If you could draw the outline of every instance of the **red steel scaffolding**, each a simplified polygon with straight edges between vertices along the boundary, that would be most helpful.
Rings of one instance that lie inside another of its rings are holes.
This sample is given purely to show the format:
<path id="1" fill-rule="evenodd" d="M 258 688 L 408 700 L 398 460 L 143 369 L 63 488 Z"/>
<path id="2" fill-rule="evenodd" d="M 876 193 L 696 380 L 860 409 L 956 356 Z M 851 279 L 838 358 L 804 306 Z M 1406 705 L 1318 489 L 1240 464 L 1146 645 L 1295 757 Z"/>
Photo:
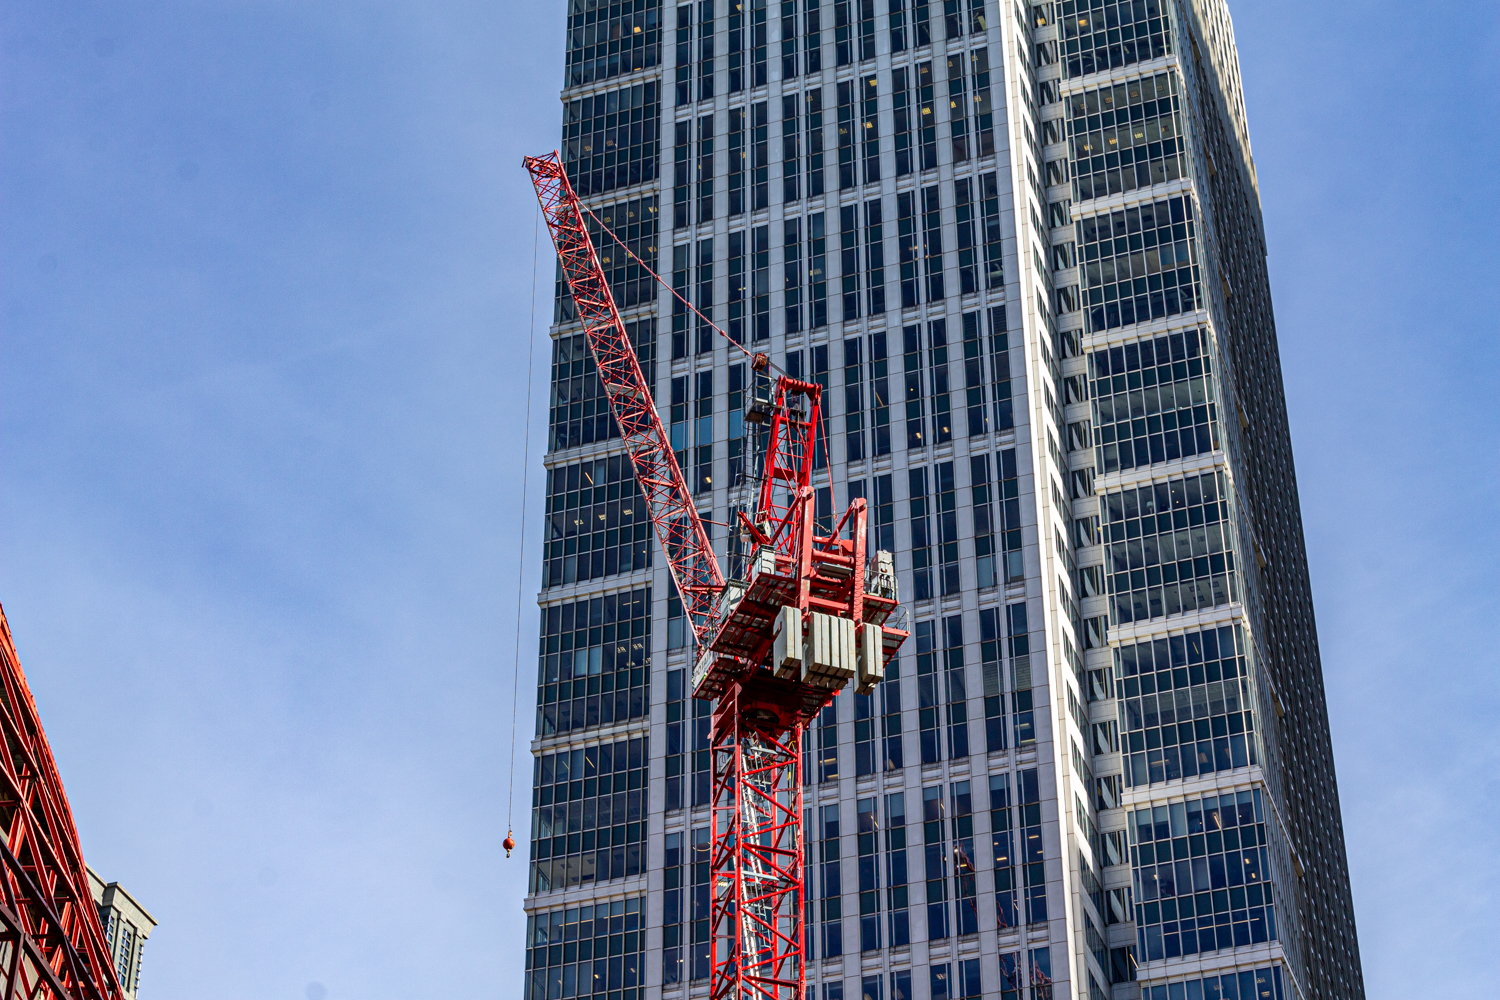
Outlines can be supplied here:
<path id="1" fill-rule="evenodd" d="M 0 982 L 4 997 L 32 1000 L 121 1000 L 121 994 L 92 895 L 71 810 L 5 617 L 0 608 L 0 762 L 0 918 Z"/>

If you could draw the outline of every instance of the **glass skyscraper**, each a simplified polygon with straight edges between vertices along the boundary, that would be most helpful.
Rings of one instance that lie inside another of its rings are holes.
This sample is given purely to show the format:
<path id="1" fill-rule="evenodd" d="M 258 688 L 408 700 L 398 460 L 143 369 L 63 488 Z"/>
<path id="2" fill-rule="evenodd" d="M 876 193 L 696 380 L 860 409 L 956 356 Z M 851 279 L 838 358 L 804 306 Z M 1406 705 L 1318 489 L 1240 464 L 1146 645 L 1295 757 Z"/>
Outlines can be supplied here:
<path id="1" fill-rule="evenodd" d="M 734 339 L 824 389 L 826 443 L 815 475 L 816 513 L 828 524 L 857 495 L 869 501 L 874 544 L 893 551 L 912 636 L 873 695 L 844 690 L 806 735 L 807 1000 L 1362 998 L 1363 988 L 1265 258 L 1265 244 L 1230 18 L 1222 0 L 823 0 L 569 1 L 561 150 L 577 191 L 610 230 Z M 564 289 L 554 315 L 525 1000 L 691 1000 L 707 990 L 709 705 L 691 698 L 692 641 Z M 731 576 L 742 571 L 725 525 L 742 503 L 755 443 L 741 417 L 751 383 L 744 356 L 687 310 L 596 226 L 595 242 L 681 465 Z"/>

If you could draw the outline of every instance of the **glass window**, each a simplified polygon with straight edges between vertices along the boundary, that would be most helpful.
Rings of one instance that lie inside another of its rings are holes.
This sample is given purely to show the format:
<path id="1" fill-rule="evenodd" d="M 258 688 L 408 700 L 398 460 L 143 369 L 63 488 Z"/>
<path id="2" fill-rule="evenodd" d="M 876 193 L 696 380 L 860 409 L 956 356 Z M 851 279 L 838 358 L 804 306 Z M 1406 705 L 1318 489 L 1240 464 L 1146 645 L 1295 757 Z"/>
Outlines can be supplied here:
<path id="1" fill-rule="evenodd" d="M 660 0 L 571 0 L 568 17 L 568 46 L 566 61 L 569 83 L 575 87 L 658 65 L 660 58 Z"/>
<path id="2" fill-rule="evenodd" d="M 559 586 L 647 568 L 651 565 L 651 526 L 646 504 L 639 490 L 629 458 L 621 455 L 548 470 L 546 538 L 544 545 L 544 587 Z"/>
<path id="3" fill-rule="evenodd" d="M 1115 651 L 1125 783 L 1136 787 L 1237 768 L 1258 762 L 1254 702 L 1243 638 L 1237 626 L 1175 634 L 1165 638 L 1120 647 Z"/>
<path id="4" fill-rule="evenodd" d="M 640 1000 L 644 995 L 643 955 L 645 939 L 641 922 L 642 897 L 631 898 L 538 913 L 527 918 L 527 942 L 526 971 L 523 983 L 523 1000 L 556 1000 L 573 997 L 606 1000 L 606 996 L 617 992 L 621 1000 Z"/>
<path id="5" fill-rule="evenodd" d="M 1059 32 L 1064 72 L 1069 78 L 1129 65 L 1166 55 L 1172 51 L 1170 23 L 1164 14 L 1160 0 L 1064 0 L 1059 5 Z"/>
<path id="6" fill-rule="evenodd" d="M 1219 447 L 1216 398 L 1206 330 L 1189 330 L 1150 340 L 1131 343 L 1089 354 L 1097 468 L 1106 474 L 1209 452 Z"/>
<path id="7" fill-rule="evenodd" d="M 1112 625 L 1119 625 L 1228 604 L 1240 599 L 1228 497 L 1222 473 L 1208 473 L 1105 494 L 1099 502 Z"/>
<path id="8" fill-rule="evenodd" d="M 1191 197 L 1176 197 L 1081 219 L 1077 224 L 1077 249 L 1081 289 L 1090 329 L 1096 332 L 1196 310 L 1202 303 L 1196 257 L 1193 203 Z"/>
<path id="9" fill-rule="evenodd" d="M 570 603 L 549 605 L 542 610 L 539 675 L 537 736 L 546 736 L 644 717 L 647 708 L 647 667 L 650 651 L 650 587 Z"/>
<path id="10" fill-rule="evenodd" d="M 1136 902 L 1137 948 L 1142 961 L 1154 961 L 1267 942 L 1277 938 L 1265 823 L 1258 788 L 1137 809 L 1128 816 Z"/>
<path id="11" fill-rule="evenodd" d="M 536 757 L 531 846 L 530 892 L 541 892 L 637 875 L 642 871 L 642 853 L 647 827 L 643 801 L 646 785 L 647 739 L 640 738 Z"/>
<path id="12" fill-rule="evenodd" d="M 1186 160 L 1175 74 L 1165 73 L 1067 97 L 1068 133 L 1073 160 L 1075 200 L 1089 200 L 1174 180 L 1186 174 Z"/>
<path id="13" fill-rule="evenodd" d="M 660 116 L 658 83 L 648 82 L 638 85 L 570 101 L 565 108 L 563 160 L 575 190 L 581 197 L 653 181 L 657 178 L 659 160 L 658 123 Z"/>

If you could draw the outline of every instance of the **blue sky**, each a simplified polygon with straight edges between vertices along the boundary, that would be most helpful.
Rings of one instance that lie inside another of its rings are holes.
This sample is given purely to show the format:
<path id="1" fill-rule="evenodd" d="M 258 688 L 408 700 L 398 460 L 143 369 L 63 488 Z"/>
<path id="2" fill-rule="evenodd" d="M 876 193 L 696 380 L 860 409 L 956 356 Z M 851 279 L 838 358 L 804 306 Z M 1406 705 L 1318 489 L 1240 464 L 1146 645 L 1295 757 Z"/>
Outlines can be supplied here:
<path id="1" fill-rule="evenodd" d="M 519 158 L 557 145 L 563 6 L 467 2 L 15 2 L 0 10 L 0 589 L 93 865 L 127 884 L 163 922 L 146 955 L 144 994 L 158 1000 L 327 997 L 502 996 L 518 982 L 523 859 L 504 859 L 526 351 L 535 211 Z M 1500 852 L 1500 670 L 1488 624 L 1495 619 L 1497 148 L 1500 30 L 1494 5 L 1268 1 L 1234 6 L 1261 191 L 1367 983 L 1371 997 L 1494 995 Z M 529 651 L 536 610 L 526 598 L 521 645 Z M 523 591 L 536 592 L 534 536 Z"/>

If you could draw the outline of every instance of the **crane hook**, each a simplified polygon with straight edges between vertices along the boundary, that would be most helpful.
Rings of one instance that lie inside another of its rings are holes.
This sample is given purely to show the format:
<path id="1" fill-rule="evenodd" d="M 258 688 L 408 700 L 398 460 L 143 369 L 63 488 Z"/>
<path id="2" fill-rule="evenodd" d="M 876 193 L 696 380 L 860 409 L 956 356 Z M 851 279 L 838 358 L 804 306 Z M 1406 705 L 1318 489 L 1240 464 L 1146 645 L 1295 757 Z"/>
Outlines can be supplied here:
<path id="1" fill-rule="evenodd" d="M 506 857 L 509 858 L 516 844 L 512 831 L 508 831 L 506 838 L 502 842 L 502 847 L 504 848 Z"/>

